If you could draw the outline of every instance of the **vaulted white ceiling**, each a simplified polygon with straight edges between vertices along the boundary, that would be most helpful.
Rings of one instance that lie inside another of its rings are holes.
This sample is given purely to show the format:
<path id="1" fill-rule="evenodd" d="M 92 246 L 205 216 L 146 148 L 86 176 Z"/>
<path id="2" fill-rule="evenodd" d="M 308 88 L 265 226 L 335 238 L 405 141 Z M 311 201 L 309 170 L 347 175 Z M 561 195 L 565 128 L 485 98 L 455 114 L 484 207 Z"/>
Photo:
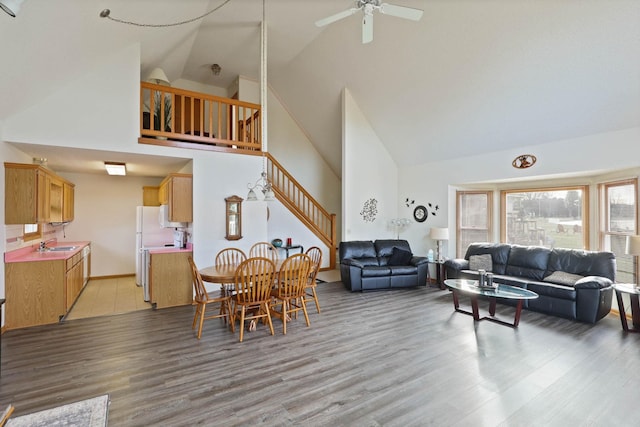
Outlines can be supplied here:
<path id="1" fill-rule="evenodd" d="M 337 175 L 341 176 L 341 90 L 348 88 L 376 132 L 399 166 L 424 163 L 484 152 L 538 144 L 640 126 L 640 1 L 632 0 L 389 0 L 389 3 L 424 9 L 422 21 L 414 22 L 378 14 L 374 15 L 374 42 L 361 44 L 361 14 L 356 14 L 319 30 L 314 21 L 354 6 L 351 0 L 267 0 L 269 83 Z M 0 14 L 0 37 L 2 49 L 0 121 L 29 106 L 125 46 L 140 42 L 142 59 L 141 79 L 153 68 L 162 66 L 171 81 L 182 78 L 225 87 L 238 75 L 259 78 L 261 0 L 25 0 L 17 19 Z M 194 23 L 164 28 L 125 25 L 98 17 L 101 10 L 108 8 L 113 18 L 149 24 L 173 23 L 195 17 L 220 6 L 219 10 Z M 213 76 L 209 67 L 215 62 L 222 66 L 221 76 Z"/>

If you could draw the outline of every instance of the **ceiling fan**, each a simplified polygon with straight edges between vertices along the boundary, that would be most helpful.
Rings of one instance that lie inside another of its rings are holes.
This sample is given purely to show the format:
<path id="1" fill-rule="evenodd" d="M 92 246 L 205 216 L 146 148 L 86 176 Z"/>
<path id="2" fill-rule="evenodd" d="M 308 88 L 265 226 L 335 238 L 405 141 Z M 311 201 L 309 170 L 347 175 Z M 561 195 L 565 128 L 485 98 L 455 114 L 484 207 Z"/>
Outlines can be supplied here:
<path id="1" fill-rule="evenodd" d="M 373 12 L 376 10 L 383 14 L 416 21 L 420 20 L 423 14 L 423 10 L 385 3 L 381 3 L 381 0 L 356 0 L 355 7 L 319 20 L 315 22 L 315 26 L 322 27 L 352 15 L 361 10 L 364 12 L 362 27 L 362 43 L 365 44 L 373 41 Z"/>

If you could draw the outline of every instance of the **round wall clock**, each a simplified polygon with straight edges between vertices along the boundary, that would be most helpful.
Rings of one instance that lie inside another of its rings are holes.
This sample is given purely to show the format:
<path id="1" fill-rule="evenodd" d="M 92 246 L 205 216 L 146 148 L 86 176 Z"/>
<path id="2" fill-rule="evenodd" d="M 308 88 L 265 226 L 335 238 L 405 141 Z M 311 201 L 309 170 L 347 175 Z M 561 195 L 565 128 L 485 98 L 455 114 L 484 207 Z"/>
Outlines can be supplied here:
<path id="1" fill-rule="evenodd" d="M 424 206 L 420 205 L 415 208 L 413 213 L 414 219 L 418 222 L 423 222 L 427 219 L 428 213 L 427 209 Z"/>

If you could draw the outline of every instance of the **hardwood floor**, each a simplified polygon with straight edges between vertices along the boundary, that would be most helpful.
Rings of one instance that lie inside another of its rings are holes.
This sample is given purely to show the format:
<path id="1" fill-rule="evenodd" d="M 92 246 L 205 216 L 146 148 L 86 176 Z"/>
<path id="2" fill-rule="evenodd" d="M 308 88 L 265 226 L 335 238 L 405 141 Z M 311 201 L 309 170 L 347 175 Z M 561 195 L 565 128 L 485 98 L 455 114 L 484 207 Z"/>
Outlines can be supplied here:
<path id="1" fill-rule="evenodd" d="M 285 337 L 275 319 L 276 336 L 270 336 L 264 324 L 246 335 L 243 344 L 217 319 L 206 322 L 200 342 L 191 329 L 193 306 L 137 311 L 126 314 L 66 321 L 62 324 L 11 331 L 2 336 L 2 375 L 0 379 L 0 408 L 14 403 L 16 416 L 106 393 L 110 394 L 109 426 L 234 426 L 238 425 L 293 426 L 615 426 L 636 425 L 640 415 L 638 402 L 640 334 L 624 334 L 618 318 L 611 315 L 592 326 L 524 310 L 518 330 L 489 322 L 474 323 L 470 316 L 454 312 L 450 293 L 433 287 L 362 293 L 348 293 L 341 283 L 325 283 L 318 286 L 322 315 L 310 309 L 311 327 L 307 329 L 303 318 L 293 319 Z M 498 305 L 498 315 L 512 318 L 514 308 Z"/>

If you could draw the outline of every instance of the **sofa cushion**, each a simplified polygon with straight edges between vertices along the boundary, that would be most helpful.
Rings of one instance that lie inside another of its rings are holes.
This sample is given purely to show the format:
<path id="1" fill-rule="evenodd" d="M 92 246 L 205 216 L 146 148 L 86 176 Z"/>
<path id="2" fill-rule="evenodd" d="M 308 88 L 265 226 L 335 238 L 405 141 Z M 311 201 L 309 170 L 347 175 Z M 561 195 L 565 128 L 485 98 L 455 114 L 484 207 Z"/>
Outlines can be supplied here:
<path id="1" fill-rule="evenodd" d="M 565 300 L 576 300 L 577 293 L 575 288 L 573 287 L 543 282 L 529 282 L 527 285 L 527 289 L 536 293 L 541 296 L 545 296 Z"/>
<path id="2" fill-rule="evenodd" d="M 509 254 L 508 263 L 506 270 L 506 274 L 511 276 L 532 278 L 539 281 L 543 280 L 545 274 L 547 270 L 547 264 L 551 250 L 546 247 L 513 245 Z"/>
<path id="3" fill-rule="evenodd" d="M 573 287 L 577 281 L 583 278 L 584 276 L 569 273 L 562 271 L 556 271 L 546 277 L 542 280 L 545 282 L 555 283 Z"/>
<path id="4" fill-rule="evenodd" d="M 412 265 L 402 265 L 400 266 L 389 266 L 390 271 L 392 276 L 401 275 L 416 275 L 417 273 L 417 267 Z"/>
<path id="5" fill-rule="evenodd" d="M 341 242 L 339 246 L 339 256 L 341 261 L 347 258 L 352 258 L 356 259 L 361 258 L 375 258 L 377 255 L 374 245 L 372 241 L 350 241 L 348 242 Z"/>
<path id="6" fill-rule="evenodd" d="M 612 252 L 601 251 L 599 252 L 562 248 L 554 248 L 549 257 L 547 268 L 549 274 L 555 271 L 562 271 L 583 276 L 603 276 L 615 282 L 616 263 L 615 256 Z"/>
<path id="7" fill-rule="evenodd" d="M 470 256 L 474 255 L 491 254 L 493 266 L 491 271 L 496 274 L 505 274 L 507 264 L 511 248 L 511 244 L 495 243 L 473 243 L 468 246 L 464 259 L 469 260 Z"/>
<path id="8" fill-rule="evenodd" d="M 469 269 L 474 270 L 478 270 L 482 269 L 488 272 L 492 272 L 493 263 L 492 262 L 492 256 L 489 254 L 484 254 L 482 255 L 473 255 L 469 257 Z"/>
<path id="9" fill-rule="evenodd" d="M 389 267 L 383 266 L 369 266 L 362 269 L 362 278 L 369 277 L 384 277 L 389 276 L 391 272 Z"/>
<path id="10" fill-rule="evenodd" d="M 392 254 L 394 248 L 399 248 L 411 252 L 410 245 L 406 240 L 390 239 L 381 239 L 379 240 L 375 240 L 374 245 L 375 250 L 378 257 L 390 257 Z"/>
<path id="11" fill-rule="evenodd" d="M 392 266 L 405 266 L 409 265 L 413 255 L 411 252 L 397 247 L 394 247 L 391 255 L 388 260 L 387 265 Z"/>

